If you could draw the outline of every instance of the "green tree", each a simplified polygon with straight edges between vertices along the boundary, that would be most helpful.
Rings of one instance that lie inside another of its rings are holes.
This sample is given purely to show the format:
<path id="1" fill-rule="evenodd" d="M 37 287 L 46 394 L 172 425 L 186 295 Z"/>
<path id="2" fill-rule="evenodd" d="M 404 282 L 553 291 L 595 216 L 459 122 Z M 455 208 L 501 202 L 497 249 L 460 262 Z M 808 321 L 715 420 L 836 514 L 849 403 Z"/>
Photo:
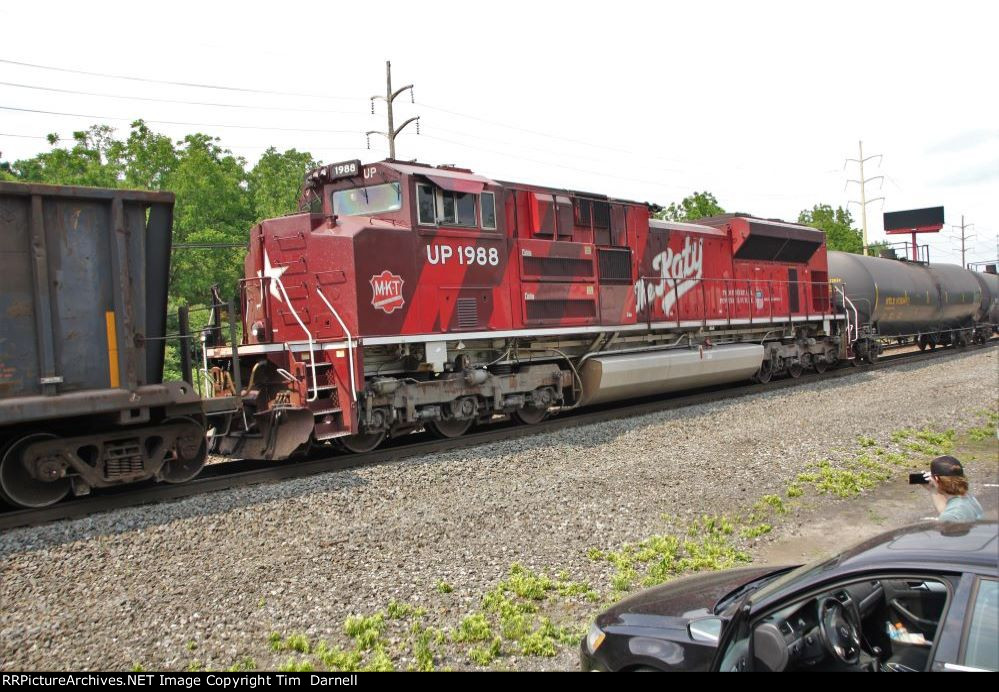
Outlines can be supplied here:
<path id="1" fill-rule="evenodd" d="M 175 243 L 246 243 L 254 217 L 252 201 L 247 188 L 245 161 L 219 146 L 217 139 L 201 133 L 185 136 L 181 145 L 176 166 L 164 177 L 165 187 L 176 194 L 173 238 Z M 219 283 L 224 295 L 231 295 L 242 272 L 243 250 L 217 249 L 200 250 L 178 249 L 173 255 L 171 265 L 171 295 L 190 303 L 204 302 L 213 283 Z"/>
<path id="2" fill-rule="evenodd" d="M 126 141 L 117 143 L 116 151 L 122 163 L 123 171 L 123 183 L 125 187 L 143 189 L 161 190 L 165 188 L 167 180 L 179 163 L 179 155 L 170 137 L 153 132 L 142 119 L 131 122 L 131 131 Z"/>
<path id="3" fill-rule="evenodd" d="M 59 136 L 51 133 L 47 138 L 53 149 L 29 159 L 15 161 L 11 169 L 18 178 L 24 181 L 68 185 L 119 187 L 122 171 L 120 143 L 113 138 L 114 129 L 106 125 L 95 125 L 86 130 L 73 132 L 73 144 L 71 148 L 59 147 Z"/>
<path id="4" fill-rule="evenodd" d="M 841 207 L 834 209 L 828 204 L 815 204 L 812 209 L 801 210 L 797 222 L 825 231 L 826 237 L 827 249 L 855 253 L 863 253 L 863 242 L 861 232 L 852 226 L 853 222 L 852 216 L 848 210 Z"/>
<path id="5" fill-rule="evenodd" d="M 308 152 L 299 152 L 293 148 L 281 154 L 272 146 L 263 155 L 248 175 L 248 189 L 253 201 L 255 219 L 259 220 L 280 216 L 298 211 L 298 200 L 305 173 L 319 165 Z"/>
<path id="6" fill-rule="evenodd" d="M 678 202 L 671 203 L 668 207 L 657 214 L 657 218 L 673 221 L 690 221 L 726 213 L 713 194 L 709 192 L 695 192 Z"/>

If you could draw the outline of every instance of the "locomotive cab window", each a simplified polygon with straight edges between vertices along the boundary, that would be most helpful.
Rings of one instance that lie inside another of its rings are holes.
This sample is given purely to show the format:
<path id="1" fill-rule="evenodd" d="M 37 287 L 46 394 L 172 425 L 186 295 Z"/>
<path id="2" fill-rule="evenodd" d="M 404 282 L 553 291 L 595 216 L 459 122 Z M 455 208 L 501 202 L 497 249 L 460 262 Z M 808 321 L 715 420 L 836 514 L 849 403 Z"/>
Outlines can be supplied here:
<path id="1" fill-rule="evenodd" d="M 476 227 L 476 196 L 471 194 L 448 191 L 441 191 L 442 205 L 443 214 L 440 220 L 441 224 L 469 227 Z"/>
<path id="2" fill-rule="evenodd" d="M 387 212 L 396 211 L 402 208 L 402 191 L 399 182 L 335 191 L 331 195 L 333 214 L 345 216 L 368 216 Z"/>
<path id="3" fill-rule="evenodd" d="M 496 230 L 495 194 L 484 192 L 479 195 L 443 190 L 436 186 L 428 184 L 418 184 L 416 188 L 417 200 L 417 221 L 419 225 L 432 226 L 450 226 L 468 228 L 475 228 L 481 223 L 482 228 L 488 230 Z"/>
<path id="4" fill-rule="evenodd" d="M 417 188 L 418 212 L 418 223 L 422 225 L 436 225 L 436 208 L 434 191 L 432 185 L 419 184 Z"/>
<path id="5" fill-rule="evenodd" d="M 481 212 L 482 228 L 488 230 L 497 230 L 496 222 L 495 199 L 494 193 L 488 192 L 483 192 L 480 196 L 480 208 Z"/>

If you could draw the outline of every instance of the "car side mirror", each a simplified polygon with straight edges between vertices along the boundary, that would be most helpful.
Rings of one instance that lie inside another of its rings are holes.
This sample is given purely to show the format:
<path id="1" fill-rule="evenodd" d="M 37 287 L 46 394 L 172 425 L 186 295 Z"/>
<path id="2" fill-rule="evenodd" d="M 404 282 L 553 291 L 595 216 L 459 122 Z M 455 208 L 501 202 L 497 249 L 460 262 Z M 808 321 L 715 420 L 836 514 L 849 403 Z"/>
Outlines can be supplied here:
<path id="1" fill-rule="evenodd" d="M 720 617 L 706 617 L 691 622 L 688 626 L 688 631 L 691 638 L 694 641 L 718 645 L 720 638 L 723 623 Z"/>

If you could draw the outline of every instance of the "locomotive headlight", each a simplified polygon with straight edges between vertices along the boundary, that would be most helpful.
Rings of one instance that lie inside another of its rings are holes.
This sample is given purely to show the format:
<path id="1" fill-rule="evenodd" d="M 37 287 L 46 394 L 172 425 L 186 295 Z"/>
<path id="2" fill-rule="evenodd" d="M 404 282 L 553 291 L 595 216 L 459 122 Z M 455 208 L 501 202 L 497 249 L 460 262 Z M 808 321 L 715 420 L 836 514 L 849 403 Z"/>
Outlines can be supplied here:
<path id="1" fill-rule="evenodd" d="M 595 623 L 591 624 L 587 634 L 586 640 L 587 648 L 591 654 L 595 653 L 602 644 L 606 635 Z"/>

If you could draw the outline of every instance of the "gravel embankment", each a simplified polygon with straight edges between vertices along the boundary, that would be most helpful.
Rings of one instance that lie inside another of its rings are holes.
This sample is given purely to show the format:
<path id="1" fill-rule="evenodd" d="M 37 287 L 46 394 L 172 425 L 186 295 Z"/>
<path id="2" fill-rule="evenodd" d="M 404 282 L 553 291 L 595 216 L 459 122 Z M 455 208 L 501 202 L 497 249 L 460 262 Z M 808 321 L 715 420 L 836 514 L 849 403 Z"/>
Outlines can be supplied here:
<path id="1" fill-rule="evenodd" d="M 862 434 L 882 441 L 904 427 L 967 428 L 973 411 L 996 406 L 999 361 L 994 349 L 762 395 L 508 441 L 442 455 L 200 497 L 39 528 L 15 530 L 0 539 L 0 669 L 58 669 L 185 668 L 193 658 L 218 669 L 248 655 L 266 669 L 288 657 L 269 651 L 268 632 L 302 632 L 343 642 L 342 622 L 348 615 L 382 610 L 392 598 L 424 605 L 437 626 L 453 626 L 516 561 L 535 569 L 568 571 L 574 578 L 605 587 L 608 566 L 587 559 L 587 548 L 613 548 L 663 530 L 663 514 L 686 516 L 735 511 L 767 493 L 780 492 L 808 462 L 846 457 Z M 508 660 L 513 667 L 572 667 L 576 654 L 568 648 L 555 659 Z M 435 587 L 443 579 L 455 592 L 441 595 Z M 452 659 L 443 664 L 463 668 L 467 662 Z"/>

